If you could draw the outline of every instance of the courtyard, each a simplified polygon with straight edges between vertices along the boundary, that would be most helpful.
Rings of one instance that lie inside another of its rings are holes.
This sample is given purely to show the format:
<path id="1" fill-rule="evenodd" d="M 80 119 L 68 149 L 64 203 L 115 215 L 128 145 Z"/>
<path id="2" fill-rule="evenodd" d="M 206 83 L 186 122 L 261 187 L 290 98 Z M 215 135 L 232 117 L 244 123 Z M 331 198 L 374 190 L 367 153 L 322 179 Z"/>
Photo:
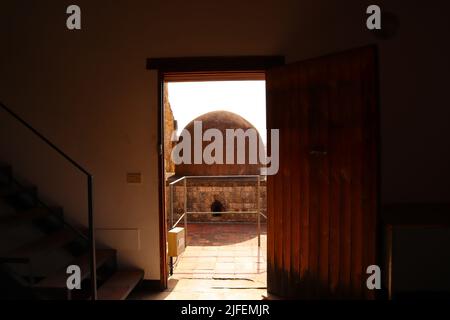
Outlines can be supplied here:
<path id="1" fill-rule="evenodd" d="M 257 229 L 255 224 L 213 223 L 189 223 L 187 230 L 187 246 L 185 252 L 176 260 L 173 274 L 169 279 L 168 287 L 166 291 L 150 294 L 135 294 L 131 299 L 153 299 L 176 300 L 184 299 L 227 300 L 235 299 L 250 300 L 260 300 L 267 295 L 266 285 L 267 247 L 266 224 L 261 224 L 261 247 L 258 247 Z"/>

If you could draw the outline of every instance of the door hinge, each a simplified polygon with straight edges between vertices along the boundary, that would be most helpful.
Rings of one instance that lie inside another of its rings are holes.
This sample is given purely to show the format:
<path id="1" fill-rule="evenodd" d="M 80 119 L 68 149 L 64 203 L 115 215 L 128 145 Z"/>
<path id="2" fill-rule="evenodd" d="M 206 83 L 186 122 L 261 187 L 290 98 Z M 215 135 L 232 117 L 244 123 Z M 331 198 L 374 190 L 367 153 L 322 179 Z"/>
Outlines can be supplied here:
<path id="1" fill-rule="evenodd" d="M 163 146 L 161 143 L 159 146 L 159 155 L 162 156 L 163 154 Z"/>

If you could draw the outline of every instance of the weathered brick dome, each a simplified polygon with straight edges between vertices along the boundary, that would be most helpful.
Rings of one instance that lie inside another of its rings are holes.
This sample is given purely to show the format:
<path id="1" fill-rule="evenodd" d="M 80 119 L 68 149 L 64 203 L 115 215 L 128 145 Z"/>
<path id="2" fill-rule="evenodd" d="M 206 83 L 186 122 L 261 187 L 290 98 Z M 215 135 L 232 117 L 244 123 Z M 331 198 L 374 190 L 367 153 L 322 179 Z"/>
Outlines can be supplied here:
<path id="1" fill-rule="evenodd" d="M 246 157 L 245 164 L 226 164 L 226 129 L 242 129 L 245 131 L 250 128 L 255 129 L 260 140 L 260 136 L 255 127 L 248 121 L 242 117 L 234 113 L 226 111 L 213 111 L 200 116 L 189 123 L 184 129 L 189 131 L 193 143 L 194 139 L 194 121 L 202 121 L 202 134 L 208 129 L 217 129 L 221 131 L 223 136 L 223 160 L 224 164 L 205 164 L 203 160 L 201 164 L 193 164 L 194 151 L 193 144 L 191 149 L 192 159 L 192 164 L 184 164 L 176 165 L 175 172 L 177 176 L 204 176 L 227 175 L 255 175 L 260 173 L 261 164 L 249 164 L 249 142 L 246 138 L 245 151 Z M 237 163 L 237 140 L 235 137 L 234 146 L 234 155 L 235 159 L 234 163 Z M 210 141 L 204 141 L 202 152 L 206 146 L 210 144 Z"/>

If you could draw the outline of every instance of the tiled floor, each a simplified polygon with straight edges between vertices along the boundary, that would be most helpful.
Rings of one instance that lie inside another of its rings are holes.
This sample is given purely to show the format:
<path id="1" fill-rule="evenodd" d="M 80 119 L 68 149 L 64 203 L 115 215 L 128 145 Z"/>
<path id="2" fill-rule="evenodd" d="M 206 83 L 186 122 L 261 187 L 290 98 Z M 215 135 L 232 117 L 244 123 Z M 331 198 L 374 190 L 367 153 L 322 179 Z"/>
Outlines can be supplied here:
<path id="1" fill-rule="evenodd" d="M 262 224 L 261 233 L 261 247 L 258 247 L 258 242 L 256 225 L 250 224 L 188 224 L 188 233 L 187 246 L 183 255 L 179 257 L 175 267 L 173 276 L 170 278 L 168 290 L 156 294 L 136 296 L 133 298 L 142 299 L 206 299 L 211 300 L 218 299 L 222 300 L 235 299 L 261 299 L 266 293 L 266 226 Z"/>

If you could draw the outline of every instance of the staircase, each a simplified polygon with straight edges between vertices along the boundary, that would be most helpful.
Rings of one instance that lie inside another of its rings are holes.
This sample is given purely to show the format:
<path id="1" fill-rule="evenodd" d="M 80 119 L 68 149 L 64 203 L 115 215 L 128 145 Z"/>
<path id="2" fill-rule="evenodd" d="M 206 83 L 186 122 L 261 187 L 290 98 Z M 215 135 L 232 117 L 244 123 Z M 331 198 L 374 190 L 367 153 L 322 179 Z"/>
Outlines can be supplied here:
<path id="1" fill-rule="evenodd" d="M 92 278 L 96 279 L 97 289 L 97 299 L 102 300 L 119 300 L 126 299 L 129 294 L 143 278 L 144 274 L 142 270 L 117 270 L 117 264 L 116 251 L 112 249 L 96 249 L 96 277 L 91 276 L 90 261 L 89 238 L 85 233 L 73 227 L 65 221 L 63 209 L 59 207 L 49 207 L 40 200 L 37 187 L 31 186 L 23 186 L 14 179 L 12 168 L 7 165 L 0 165 L 0 298 L 12 299 L 16 298 L 37 299 L 90 299 L 92 295 Z M 66 272 L 68 265 L 78 265 L 81 270 L 81 290 L 68 290 L 66 283 L 68 276 Z"/>

